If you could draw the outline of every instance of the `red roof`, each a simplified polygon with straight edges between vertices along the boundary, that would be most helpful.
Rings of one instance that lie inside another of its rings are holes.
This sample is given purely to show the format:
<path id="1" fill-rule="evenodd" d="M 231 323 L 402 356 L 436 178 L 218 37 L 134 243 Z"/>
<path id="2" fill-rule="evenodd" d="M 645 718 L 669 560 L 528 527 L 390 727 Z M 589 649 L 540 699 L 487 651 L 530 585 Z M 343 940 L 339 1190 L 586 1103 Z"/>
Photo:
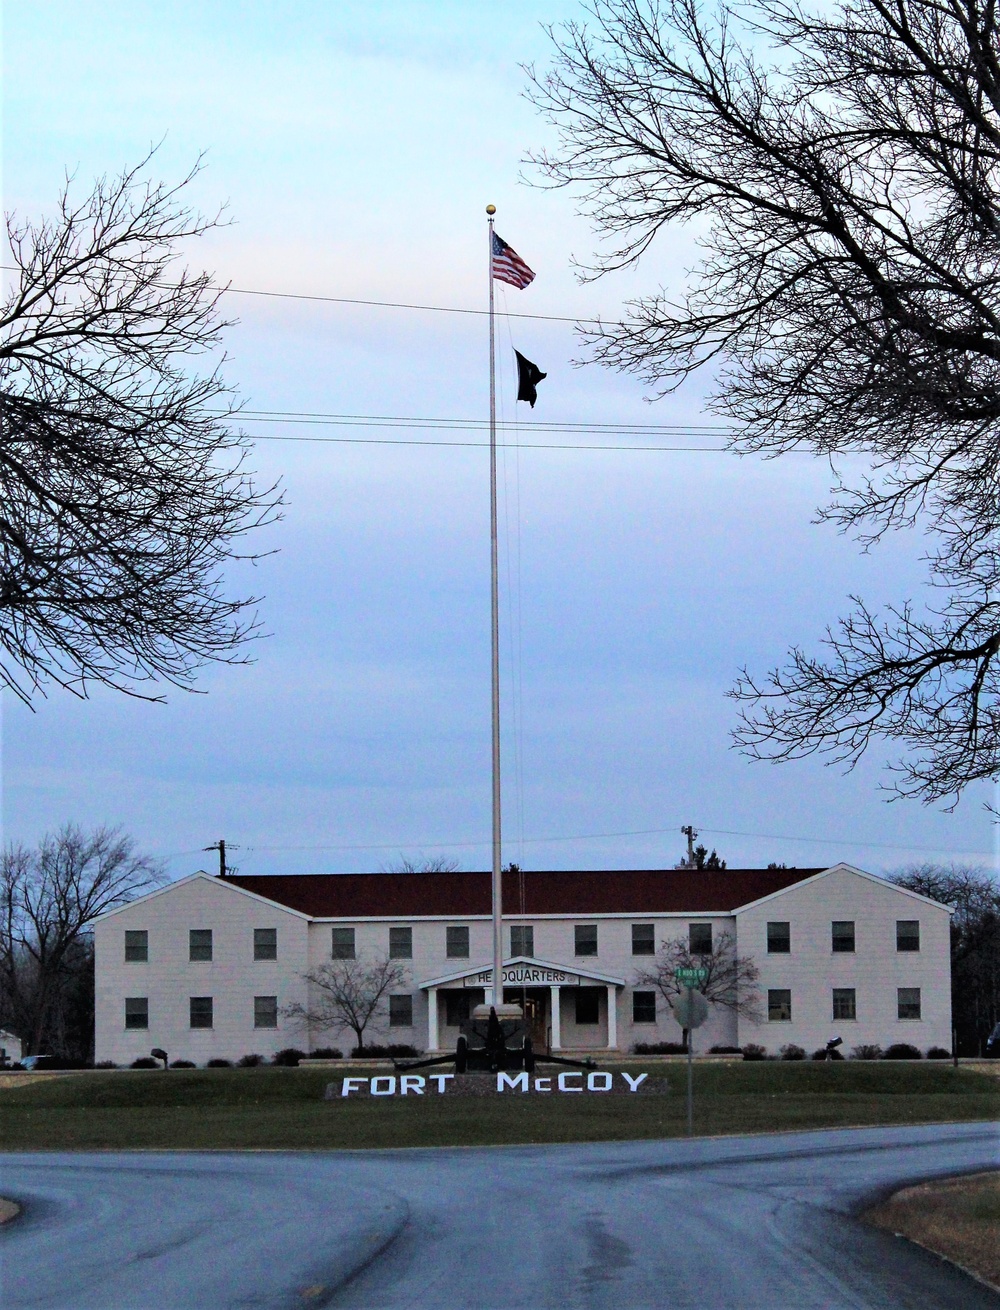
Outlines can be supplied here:
<path id="1" fill-rule="evenodd" d="M 731 910 L 794 884 L 821 871 L 817 869 L 683 870 L 563 871 L 528 871 L 504 874 L 503 901 L 506 914 L 548 915 L 652 914 L 665 912 L 700 913 Z M 229 875 L 225 881 L 313 917 L 373 917 L 411 919 L 427 916 L 467 917 L 491 914 L 490 874 L 486 872 L 432 872 L 292 875 Z"/>

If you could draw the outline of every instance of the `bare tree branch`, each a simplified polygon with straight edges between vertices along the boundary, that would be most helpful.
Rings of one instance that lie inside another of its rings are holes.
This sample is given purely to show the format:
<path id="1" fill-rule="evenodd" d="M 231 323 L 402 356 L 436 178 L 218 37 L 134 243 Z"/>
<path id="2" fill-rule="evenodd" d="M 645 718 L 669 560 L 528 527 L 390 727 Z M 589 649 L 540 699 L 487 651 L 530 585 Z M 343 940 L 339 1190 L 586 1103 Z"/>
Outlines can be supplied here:
<path id="1" fill-rule="evenodd" d="M 655 987 L 670 1006 L 686 987 L 674 976 L 677 969 L 702 969 L 707 972 L 704 980 L 693 985 L 693 989 L 702 992 L 709 1004 L 755 1022 L 761 1022 L 760 997 L 756 985 L 760 971 L 751 957 L 737 955 L 735 935 L 728 930 L 713 935 L 712 951 L 693 953 L 684 937 L 665 941 L 649 968 L 637 971 L 635 985 Z M 687 1043 L 687 1029 L 683 1039 Z"/>
<path id="2" fill-rule="evenodd" d="M 311 988 L 308 1004 L 294 1003 L 282 1009 L 284 1017 L 303 1027 L 330 1030 L 352 1029 L 356 1035 L 358 1048 L 364 1046 L 364 1032 L 369 1023 L 384 1010 L 384 1003 L 389 994 L 406 983 L 408 975 L 407 967 L 388 957 L 358 958 L 333 960 L 301 975 Z"/>

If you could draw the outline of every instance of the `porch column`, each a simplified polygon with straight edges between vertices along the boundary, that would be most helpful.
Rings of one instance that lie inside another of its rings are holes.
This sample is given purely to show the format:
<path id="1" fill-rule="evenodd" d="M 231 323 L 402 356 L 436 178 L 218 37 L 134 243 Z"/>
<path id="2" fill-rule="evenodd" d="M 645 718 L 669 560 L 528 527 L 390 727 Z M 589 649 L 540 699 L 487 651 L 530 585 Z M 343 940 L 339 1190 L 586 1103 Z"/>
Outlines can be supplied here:
<path id="1" fill-rule="evenodd" d="M 617 987 L 610 983 L 607 987 L 607 1017 L 608 1045 L 609 1049 L 617 1049 L 618 1044 L 617 1029 Z"/>
<path id="2" fill-rule="evenodd" d="M 427 992 L 428 1004 L 428 1051 L 432 1052 L 440 1049 L 438 1003 L 438 987 L 430 987 Z"/>
<path id="3" fill-rule="evenodd" d="M 550 1034 L 551 1050 L 561 1050 L 560 1004 L 561 989 L 557 986 L 550 986 Z"/>

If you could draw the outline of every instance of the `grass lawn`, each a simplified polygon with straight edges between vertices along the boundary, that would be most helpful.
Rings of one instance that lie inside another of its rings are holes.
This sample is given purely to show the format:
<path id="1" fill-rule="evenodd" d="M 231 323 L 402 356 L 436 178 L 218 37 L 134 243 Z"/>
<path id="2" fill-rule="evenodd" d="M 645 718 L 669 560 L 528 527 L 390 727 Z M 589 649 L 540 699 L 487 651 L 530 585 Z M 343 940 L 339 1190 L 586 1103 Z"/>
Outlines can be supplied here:
<path id="1" fill-rule="evenodd" d="M 326 1083 L 351 1069 L 257 1069 L 142 1071 L 54 1075 L 0 1089 L 0 1146 L 9 1149 L 130 1149 L 134 1148 L 219 1149 L 321 1149 L 588 1141 L 679 1136 L 686 1132 L 684 1069 L 636 1062 L 627 1068 L 669 1081 L 669 1095 L 507 1095 L 491 1098 L 428 1094 L 422 1097 L 322 1099 Z M 1000 1110 L 1000 1083 L 987 1074 L 935 1064 L 751 1062 L 707 1065 L 695 1068 L 695 1133 L 713 1135 L 831 1127 L 987 1119 Z"/>
<path id="2" fill-rule="evenodd" d="M 961 1178 L 933 1182 L 901 1190 L 865 1216 L 877 1226 L 909 1238 L 974 1272 L 997 1288 L 1000 1284 L 1000 1171 Z"/>

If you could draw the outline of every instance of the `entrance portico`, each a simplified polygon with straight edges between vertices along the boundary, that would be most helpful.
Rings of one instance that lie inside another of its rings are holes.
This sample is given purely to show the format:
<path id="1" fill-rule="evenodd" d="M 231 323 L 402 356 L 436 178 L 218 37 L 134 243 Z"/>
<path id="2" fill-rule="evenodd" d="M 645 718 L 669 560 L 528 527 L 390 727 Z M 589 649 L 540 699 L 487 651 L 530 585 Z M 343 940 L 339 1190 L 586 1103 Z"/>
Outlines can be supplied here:
<path id="1" fill-rule="evenodd" d="M 502 982 L 505 1000 L 518 1000 L 523 989 L 538 1004 L 548 992 L 547 1018 L 548 1048 L 554 1051 L 563 1049 L 562 1012 L 562 989 L 601 988 L 606 992 L 606 1049 L 617 1049 L 617 994 L 625 985 L 625 980 L 592 969 L 575 966 L 569 968 L 552 962 L 519 955 L 504 963 Z M 491 994 L 493 989 L 493 968 L 488 965 L 477 965 L 419 983 L 419 988 L 427 994 L 428 1008 L 427 1050 L 436 1052 L 442 1050 L 440 1029 L 439 992 L 472 991 Z"/>

